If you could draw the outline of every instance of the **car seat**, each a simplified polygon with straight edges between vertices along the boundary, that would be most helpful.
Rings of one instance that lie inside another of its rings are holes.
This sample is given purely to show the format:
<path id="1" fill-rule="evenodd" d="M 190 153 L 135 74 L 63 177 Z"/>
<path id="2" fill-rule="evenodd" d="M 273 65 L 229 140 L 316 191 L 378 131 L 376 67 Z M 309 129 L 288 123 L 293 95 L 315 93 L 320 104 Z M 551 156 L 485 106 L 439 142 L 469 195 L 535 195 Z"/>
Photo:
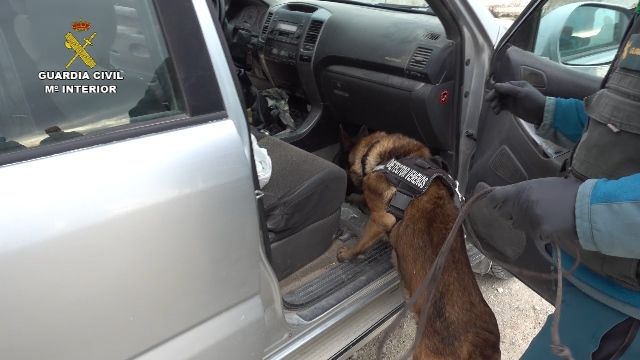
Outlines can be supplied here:
<path id="1" fill-rule="evenodd" d="M 294 272 L 322 254 L 330 247 L 339 224 L 340 208 L 346 194 L 347 176 L 345 171 L 333 163 L 273 137 L 256 134 L 260 146 L 267 149 L 273 165 L 270 182 L 263 188 L 266 222 L 271 248 L 271 262 L 277 276 L 281 279 Z"/>

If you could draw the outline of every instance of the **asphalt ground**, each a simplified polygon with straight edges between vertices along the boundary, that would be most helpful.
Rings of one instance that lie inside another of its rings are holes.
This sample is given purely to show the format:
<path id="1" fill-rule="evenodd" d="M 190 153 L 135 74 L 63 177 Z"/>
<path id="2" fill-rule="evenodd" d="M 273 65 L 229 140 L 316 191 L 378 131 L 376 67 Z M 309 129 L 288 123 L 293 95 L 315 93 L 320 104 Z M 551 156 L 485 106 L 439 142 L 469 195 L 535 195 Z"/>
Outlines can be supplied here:
<path id="1" fill-rule="evenodd" d="M 547 316 L 553 312 L 553 306 L 544 300 L 517 279 L 501 280 L 488 276 L 476 276 L 484 297 L 496 316 L 501 334 L 501 342 L 502 360 L 508 360 L 519 359 L 526 349 L 528 345 L 547 319 Z M 415 321 L 413 316 L 407 316 L 402 322 L 398 330 L 392 335 L 390 340 L 385 346 L 381 359 L 395 360 L 400 358 L 412 342 L 415 335 Z M 376 359 L 377 348 L 383 334 L 380 334 L 360 349 L 352 356 L 351 360 L 365 360 Z"/>

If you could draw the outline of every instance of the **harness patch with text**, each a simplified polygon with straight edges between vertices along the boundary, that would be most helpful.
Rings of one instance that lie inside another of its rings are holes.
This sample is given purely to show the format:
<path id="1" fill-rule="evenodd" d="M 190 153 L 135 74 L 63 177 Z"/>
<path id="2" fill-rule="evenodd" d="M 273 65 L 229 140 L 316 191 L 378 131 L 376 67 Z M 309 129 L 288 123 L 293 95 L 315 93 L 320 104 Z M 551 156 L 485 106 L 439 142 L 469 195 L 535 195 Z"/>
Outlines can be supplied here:
<path id="1" fill-rule="evenodd" d="M 422 193 L 427 190 L 427 185 L 429 182 L 429 177 L 399 162 L 395 159 L 391 159 L 385 166 L 385 169 L 390 173 L 397 175 L 403 179 L 409 184 Z"/>
<path id="2" fill-rule="evenodd" d="M 431 161 L 416 157 L 409 157 L 398 160 L 394 159 L 389 160 L 384 166 L 380 166 L 376 171 L 384 172 L 386 179 L 396 187 L 396 192 L 387 207 L 387 211 L 399 219 L 403 218 L 405 210 L 414 199 L 425 193 L 436 178 L 441 178 L 448 187 L 452 195 L 456 194 L 456 190 L 455 180 L 445 171 L 442 168 Z"/>

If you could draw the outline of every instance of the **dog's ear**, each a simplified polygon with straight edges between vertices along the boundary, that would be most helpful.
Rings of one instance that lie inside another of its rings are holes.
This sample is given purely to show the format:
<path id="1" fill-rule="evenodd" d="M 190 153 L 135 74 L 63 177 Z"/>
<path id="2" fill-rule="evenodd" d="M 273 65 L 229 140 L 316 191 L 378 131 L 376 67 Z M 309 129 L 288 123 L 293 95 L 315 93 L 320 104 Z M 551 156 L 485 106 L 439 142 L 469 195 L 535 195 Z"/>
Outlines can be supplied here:
<path id="1" fill-rule="evenodd" d="M 446 172 L 448 173 L 449 171 L 449 167 L 447 163 L 442 157 L 438 156 L 432 156 L 429 160 L 436 165 Z"/>
<path id="2" fill-rule="evenodd" d="M 348 153 L 353 149 L 354 143 L 354 142 L 349 135 L 344 129 L 343 125 L 339 123 L 339 128 L 340 142 L 342 149 L 344 152 Z"/>
<path id="3" fill-rule="evenodd" d="M 369 132 L 366 126 L 362 125 L 359 130 L 354 142 L 356 143 L 358 142 L 363 138 L 369 135 Z"/>
<path id="4" fill-rule="evenodd" d="M 361 126 L 357 134 L 353 139 L 349 134 L 344 128 L 342 124 L 340 124 L 339 127 L 340 138 L 340 142 L 342 149 L 346 153 L 350 153 L 358 142 L 369 134 L 365 125 Z"/>

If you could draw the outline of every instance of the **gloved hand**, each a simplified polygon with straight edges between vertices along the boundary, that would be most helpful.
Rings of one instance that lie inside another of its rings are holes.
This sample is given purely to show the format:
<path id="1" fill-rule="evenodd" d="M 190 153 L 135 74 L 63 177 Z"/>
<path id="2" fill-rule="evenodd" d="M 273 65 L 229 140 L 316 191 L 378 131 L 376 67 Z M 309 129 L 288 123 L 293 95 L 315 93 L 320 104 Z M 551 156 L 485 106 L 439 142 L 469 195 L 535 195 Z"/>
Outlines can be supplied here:
<path id="1" fill-rule="evenodd" d="M 504 219 L 512 221 L 513 227 L 526 233 L 543 245 L 553 241 L 559 242 L 564 245 L 570 244 L 574 248 L 579 245 L 575 217 L 575 206 L 578 189 L 581 182 L 573 177 L 565 178 L 554 177 L 550 178 L 539 178 L 497 188 L 487 196 L 485 200 Z"/>
<path id="2" fill-rule="evenodd" d="M 497 114 L 505 109 L 522 119 L 537 126 L 541 124 L 543 120 L 546 97 L 538 90 L 526 81 L 512 81 L 504 83 L 496 83 L 493 90 L 487 95 L 486 100 L 490 102 L 492 110 Z"/>

